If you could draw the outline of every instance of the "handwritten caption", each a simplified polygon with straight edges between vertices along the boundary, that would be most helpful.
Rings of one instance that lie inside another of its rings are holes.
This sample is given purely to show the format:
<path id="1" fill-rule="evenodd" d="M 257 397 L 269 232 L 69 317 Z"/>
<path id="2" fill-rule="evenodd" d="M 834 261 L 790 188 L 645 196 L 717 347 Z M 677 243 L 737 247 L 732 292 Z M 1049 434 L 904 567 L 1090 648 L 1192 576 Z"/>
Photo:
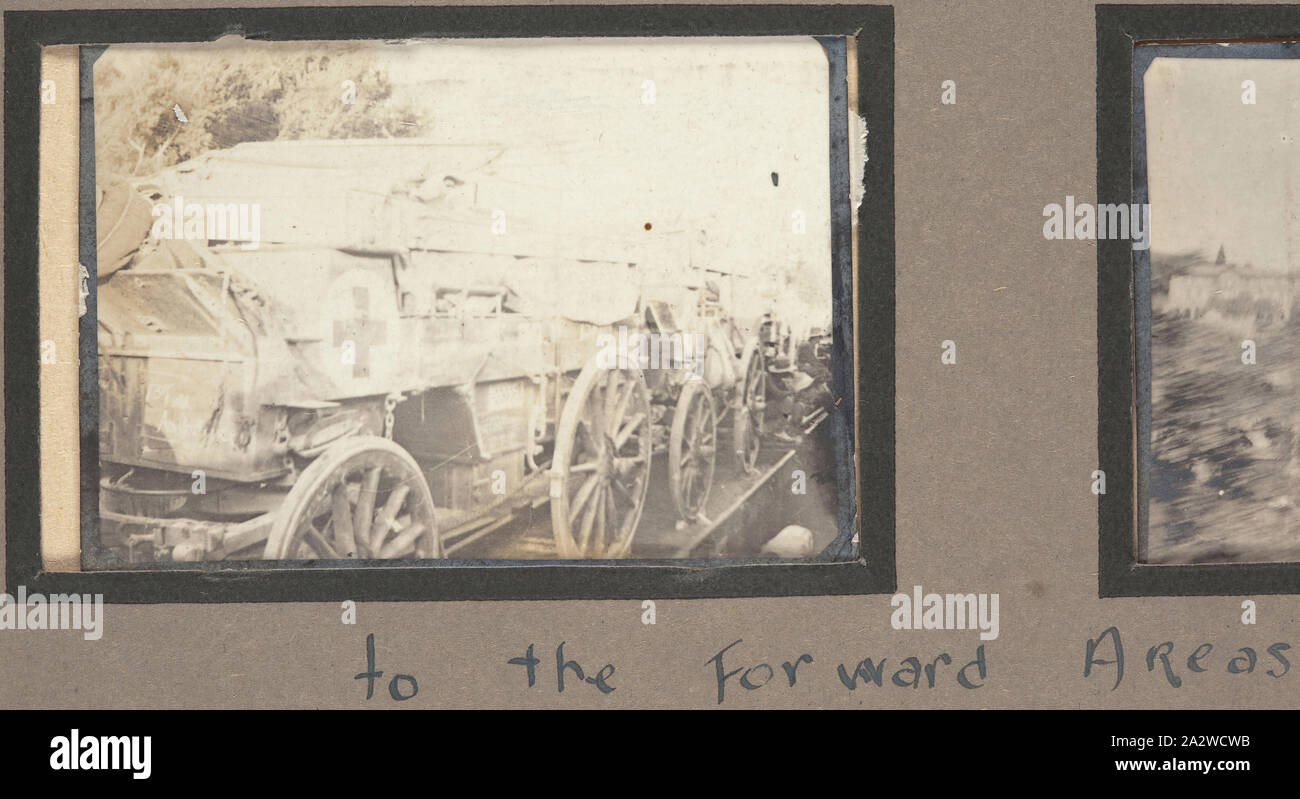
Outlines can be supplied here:
<path id="1" fill-rule="evenodd" d="M 989 667 L 984 643 L 979 645 L 970 660 L 959 666 L 948 651 L 929 656 L 910 655 L 891 663 L 889 657 L 866 657 L 854 662 L 838 662 L 832 671 L 843 691 L 856 691 L 860 687 L 932 689 L 947 681 L 969 691 L 982 687 L 988 678 Z M 599 659 L 582 661 L 566 649 L 566 641 L 556 644 L 552 662 L 548 645 L 543 653 L 535 642 L 527 644 L 520 655 L 506 659 L 506 665 L 517 668 L 521 685 L 529 689 L 546 690 L 552 685 L 558 695 L 577 688 L 609 695 L 618 690 L 616 664 Z M 801 677 L 814 680 L 818 662 L 811 653 L 802 653 L 774 667 L 771 663 L 743 659 L 742 639 L 734 640 L 705 661 L 699 677 L 711 681 L 719 705 L 740 693 L 749 693 L 773 686 L 795 687 Z M 354 675 L 354 680 L 365 682 L 365 700 L 371 700 L 385 688 L 392 701 L 404 702 L 419 694 L 419 681 L 414 674 L 392 672 L 385 683 L 386 671 L 378 665 L 375 652 L 375 637 L 372 632 L 365 639 L 365 670 Z"/>

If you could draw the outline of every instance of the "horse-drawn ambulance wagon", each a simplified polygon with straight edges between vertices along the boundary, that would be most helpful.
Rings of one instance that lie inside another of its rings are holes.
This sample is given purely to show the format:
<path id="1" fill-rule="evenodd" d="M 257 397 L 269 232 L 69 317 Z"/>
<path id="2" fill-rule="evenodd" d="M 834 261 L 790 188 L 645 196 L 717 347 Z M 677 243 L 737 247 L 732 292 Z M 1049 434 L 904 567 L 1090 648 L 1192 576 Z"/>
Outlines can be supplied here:
<path id="1" fill-rule="evenodd" d="M 411 140 L 255 143 L 212 152 L 156 176 L 100 190 L 97 307 L 99 339 L 101 541 L 127 561 L 421 559 L 442 558 L 526 512 L 549 504 L 555 558 L 628 557 L 648 495 L 652 460 L 666 455 L 672 501 L 683 521 L 703 516 L 721 440 L 744 469 L 753 470 L 762 433 L 766 388 L 762 342 L 728 314 L 718 286 L 733 279 L 726 269 L 691 263 L 686 250 L 531 229 L 484 206 L 474 174 L 493 156 L 489 148 L 454 148 Z"/>

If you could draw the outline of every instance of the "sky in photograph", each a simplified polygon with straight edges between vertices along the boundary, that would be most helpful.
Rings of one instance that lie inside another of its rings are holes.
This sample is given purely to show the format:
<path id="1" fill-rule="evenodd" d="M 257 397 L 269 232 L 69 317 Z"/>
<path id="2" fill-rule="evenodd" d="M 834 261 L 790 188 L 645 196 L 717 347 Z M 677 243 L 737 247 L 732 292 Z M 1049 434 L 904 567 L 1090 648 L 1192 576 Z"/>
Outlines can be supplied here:
<path id="1" fill-rule="evenodd" d="M 436 40 L 372 45 L 378 67 L 387 71 L 395 100 L 422 105 L 434 121 L 420 136 L 454 145 L 493 145 L 502 148 L 479 192 L 479 202 L 535 227 L 689 250 L 697 265 L 754 275 L 770 295 L 783 279 L 795 281 L 784 294 L 813 300 L 829 314 L 830 274 L 828 61 L 821 46 L 812 38 L 628 38 L 557 40 Z M 235 46 L 190 45 L 170 51 L 181 59 L 238 59 L 244 48 L 311 48 L 311 43 L 240 43 Z M 104 56 L 129 75 L 140 72 L 154 46 L 114 47 Z M 339 103 L 338 85 L 321 85 L 321 103 Z M 807 221 L 804 235 L 791 233 L 795 211 Z"/>
<path id="2" fill-rule="evenodd" d="M 1297 250 L 1296 164 L 1300 154 L 1300 61 L 1286 59 L 1161 58 L 1154 59 L 1144 78 L 1153 253 L 1170 254 L 1197 250 L 1213 257 L 1222 245 L 1229 260 L 1269 272 L 1295 272 L 1300 266 Z M 1255 81 L 1256 103 L 1242 103 L 1243 81 Z"/>

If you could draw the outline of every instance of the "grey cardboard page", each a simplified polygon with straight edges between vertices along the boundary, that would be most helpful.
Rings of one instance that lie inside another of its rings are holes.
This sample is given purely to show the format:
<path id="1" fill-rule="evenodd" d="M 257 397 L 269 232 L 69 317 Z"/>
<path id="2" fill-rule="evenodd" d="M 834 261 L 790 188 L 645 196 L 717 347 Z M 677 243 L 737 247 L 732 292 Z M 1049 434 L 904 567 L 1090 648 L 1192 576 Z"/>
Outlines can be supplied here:
<path id="1" fill-rule="evenodd" d="M 356 675 L 366 664 L 366 637 L 373 634 L 378 667 L 419 677 L 419 694 L 404 704 L 424 707 L 761 708 L 1274 708 L 1294 705 L 1296 672 L 1265 653 L 1278 642 L 1300 648 L 1300 597 L 1289 595 L 1098 597 L 1097 407 L 1097 242 L 1044 238 L 1044 208 L 1068 199 L 1097 203 L 1095 3 L 1078 0 L 1005 0 L 949 4 L 899 0 L 894 5 L 894 182 L 896 190 L 896 590 L 872 595 L 674 600 L 659 598 L 563 601 L 160 604 L 104 605 L 101 636 L 90 641 L 77 630 L 0 630 L 0 705 L 8 707 L 351 707 L 395 705 L 384 690 L 368 701 Z M 550 658 L 563 643 L 563 655 L 591 671 L 612 663 L 609 694 L 587 684 L 557 694 Z M 1166 642 L 1177 684 L 1143 662 L 1149 649 Z M 776 675 L 751 691 L 731 677 L 719 687 L 718 669 Z M 517 660 L 532 646 L 545 670 L 531 689 Z M 1121 682 L 1113 665 L 1087 662 L 1089 641 L 1097 661 L 1114 659 L 1112 627 L 1128 658 Z M 1245 646 L 1259 655 L 1250 673 L 1230 673 L 1227 663 Z M 1185 669 L 1187 657 L 1205 643 L 1214 645 L 1201 673 Z M 906 658 L 937 665 L 933 682 L 905 671 Z M 867 658 L 887 662 L 879 688 L 859 666 Z M 73 497 L 74 453 L 55 453 Z M 791 686 L 781 665 L 806 655 Z M 75 406 L 51 396 L 50 413 L 75 414 Z M 57 8 L 104 7 L 89 1 L 56 3 Z M 75 304 L 74 280 L 59 289 Z"/>

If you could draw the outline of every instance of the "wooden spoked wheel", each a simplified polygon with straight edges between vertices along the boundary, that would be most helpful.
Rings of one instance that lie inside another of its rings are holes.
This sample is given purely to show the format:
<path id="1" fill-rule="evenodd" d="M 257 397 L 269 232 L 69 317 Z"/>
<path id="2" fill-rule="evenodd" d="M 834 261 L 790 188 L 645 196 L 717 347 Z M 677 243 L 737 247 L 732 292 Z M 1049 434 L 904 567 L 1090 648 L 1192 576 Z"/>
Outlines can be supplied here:
<path id="1" fill-rule="evenodd" d="M 712 393 L 703 380 L 689 380 L 682 388 L 674 412 L 669 441 L 669 475 L 673 500 L 679 517 L 691 523 L 696 520 L 705 506 L 711 487 L 716 457 L 716 436 L 717 420 Z"/>
<path id="2" fill-rule="evenodd" d="M 742 393 L 735 412 L 732 426 L 734 450 L 739 465 L 746 474 L 754 474 L 760 448 L 766 410 L 766 396 L 767 376 L 763 354 L 755 348 L 751 350 L 746 367 Z"/>
<path id="3" fill-rule="evenodd" d="M 406 450 L 387 439 L 371 436 L 357 436 L 332 445 L 306 468 L 289 493 L 276 518 L 266 545 L 265 558 L 275 560 L 437 558 L 441 556 L 431 493 L 418 465 Z"/>
<path id="4" fill-rule="evenodd" d="M 560 558 L 621 558 L 628 554 L 643 509 L 648 488 L 653 441 L 650 393 L 640 369 L 601 369 L 593 360 L 581 371 L 565 403 L 557 429 L 551 474 L 550 503 L 554 536 Z"/>

